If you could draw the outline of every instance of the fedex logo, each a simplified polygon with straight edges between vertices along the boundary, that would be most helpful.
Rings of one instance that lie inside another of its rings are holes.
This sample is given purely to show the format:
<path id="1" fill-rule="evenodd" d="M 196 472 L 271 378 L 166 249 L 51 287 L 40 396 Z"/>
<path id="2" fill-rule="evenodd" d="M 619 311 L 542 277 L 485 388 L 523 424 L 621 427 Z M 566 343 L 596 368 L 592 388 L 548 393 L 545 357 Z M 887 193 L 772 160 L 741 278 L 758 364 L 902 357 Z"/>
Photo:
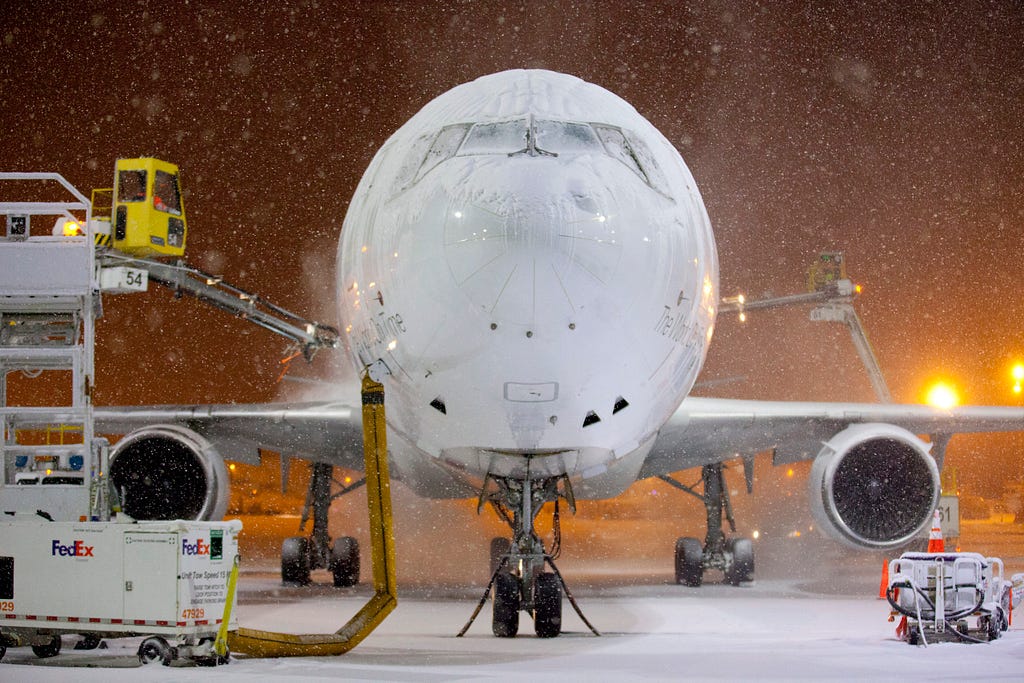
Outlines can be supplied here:
<path id="1" fill-rule="evenodd" d="M 52 540 L 51 556 L 74 557 L 94 557 L 93 552 L 95 546 L 88 546 L 81 540 L 75 540 L 70 545 L 66 545 L 58 540 Z"/>
<path id="2" fill-rule="evenodd" d="M 182 555 L 210 555 L 210 544 L 205 543 L 203 539 L 197 539 L 194 543 L 190 543 L 189 539 L 183 537 L 182 542 Z"/>

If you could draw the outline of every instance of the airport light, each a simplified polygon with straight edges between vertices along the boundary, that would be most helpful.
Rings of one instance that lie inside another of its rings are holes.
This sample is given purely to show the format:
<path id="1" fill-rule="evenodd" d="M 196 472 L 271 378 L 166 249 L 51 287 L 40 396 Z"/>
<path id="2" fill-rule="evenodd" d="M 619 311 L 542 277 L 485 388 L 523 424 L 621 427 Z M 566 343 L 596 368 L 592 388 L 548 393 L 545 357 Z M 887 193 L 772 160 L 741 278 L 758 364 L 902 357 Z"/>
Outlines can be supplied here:
<path id="1" fill-rule="evenodd" d="M 958 393 L 952 385 L 946 382 L 940 381 L 934 384 L 927 392 L 926 401 L 928 405 L 945 410 L 948 410 L 958 405 L 960 401 Z"/>

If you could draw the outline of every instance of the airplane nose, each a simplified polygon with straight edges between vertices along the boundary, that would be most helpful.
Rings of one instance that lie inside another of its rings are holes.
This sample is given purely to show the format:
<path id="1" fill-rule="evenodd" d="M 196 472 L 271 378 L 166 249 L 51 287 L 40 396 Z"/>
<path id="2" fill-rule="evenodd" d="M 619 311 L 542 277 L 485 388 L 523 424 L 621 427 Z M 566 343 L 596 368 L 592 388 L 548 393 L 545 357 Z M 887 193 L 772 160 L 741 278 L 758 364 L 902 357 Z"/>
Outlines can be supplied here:
<path id="1" fill-rule="evenodd" d="M 476 308 L 488 315 L 495 324 L 535 325 L 553 317 L 563 321 L 574 316 L 592 288 L 606 286 L 614 280 L 621 261 L 623 221 L 621 208 L 603 188 L 585 178 L 561 176 L 554 160 L 525 160 L 519 173 L 504 176 L 509 191 L 452 200 L 445 214 L 444 253 L 454 280 Z"/>

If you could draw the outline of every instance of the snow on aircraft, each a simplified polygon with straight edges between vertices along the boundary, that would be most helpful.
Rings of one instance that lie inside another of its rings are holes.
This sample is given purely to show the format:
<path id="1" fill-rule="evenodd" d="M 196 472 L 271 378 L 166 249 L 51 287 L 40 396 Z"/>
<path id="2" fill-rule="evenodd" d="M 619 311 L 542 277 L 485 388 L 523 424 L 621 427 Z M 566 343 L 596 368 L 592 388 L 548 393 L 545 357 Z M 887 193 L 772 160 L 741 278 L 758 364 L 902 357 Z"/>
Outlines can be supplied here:
<path id="1" fill-rule="evenodd" d="M 401 127 L 379 150 L 359 183 L 343 225 L 337 260 L 339 315 L 349 356 L 358 370 L 367 369 L 387 387 L 390 471 L 417 494 L 431 498 L 475 498 L 494 507 L 511 527 L 511 538 L 492 540 L 493 633 L 514 637 L 520 609 L 532 613 L 539 636 L 560 633 L 563 585 L 533 525 L 544 503 L 616 496 L 637 480 L 701 466 L 709 532 L 705 541 L 681 537 L 675 547 L 676 581 L 699 586 L 706 569 L 721 569 L 734 585 L 752 577 L 754 560 L 750 539 L 726 537 L 722 530 L 722 461 L 771 450 L 776 465 L 811 459 L 810 500 L 821 529 L 850 546 L 888 550 L 905 544 L 926 526 L 938 501 L 940 458 L 954 432 L 1018 430 L 1024 426 L 1024 410 L 999 407 L 964 407 L 951 410 L 905 405 L 744 401 L 688 397 L 705 358 L 719 305 L 717 254 L 710 222 L 693 177 L 672 144 L 628 103 L 597 85 L 547 70 L 515 70 L 486 76 L 441 94 Z M 326 528 L 332 466 L 362 468 L 359 406 L 319 403 L 96 409 L 97 429 L 134 429 L 115 448 L 110 472 L 128 513 L 137 518 L 220 518 L 228 501 L 228 481 L 221 452 L 242 460 L 259 445 L 313 461 L 313 535 L 286 539 L 281 556 L 284 580 L 308 584 L 311 567 L 330 567 L 337 586 L 358 581 L 358 547 L 350 536 L 331 543 Z"/>

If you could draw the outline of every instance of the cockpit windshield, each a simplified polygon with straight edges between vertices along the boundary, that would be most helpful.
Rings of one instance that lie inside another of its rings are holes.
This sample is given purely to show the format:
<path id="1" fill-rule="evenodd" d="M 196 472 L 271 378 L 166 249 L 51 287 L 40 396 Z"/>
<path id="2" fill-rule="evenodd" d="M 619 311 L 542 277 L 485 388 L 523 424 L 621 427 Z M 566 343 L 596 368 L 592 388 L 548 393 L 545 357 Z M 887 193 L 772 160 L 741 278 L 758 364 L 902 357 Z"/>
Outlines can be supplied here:
<path id="1" fill-rule="evenodd" d="M 557 157 L 561 155 L 596 154 L 608 156 L 624 164 L 654 190 L 670 198 L 669 185 L 649 149 L 638 136 L 618 127 L 604 124 L 562 121 L 525 116 L 509 120 L 447 126 L 437 133 L 433 139 L 421 139 L 424 144 L 415 144 L 409 154 L 418 157 L 418 163 L 411 158 L 402 166 L 396 189 L 400 191 L 415 183 L 443 162 L 455 157 L 486 155 L 508 155 L 525 154 Z M 429 140 L 429 147 L 424 155 L 423 147 Z M 408 173 L 417 168 L 414 179 Z"/>

